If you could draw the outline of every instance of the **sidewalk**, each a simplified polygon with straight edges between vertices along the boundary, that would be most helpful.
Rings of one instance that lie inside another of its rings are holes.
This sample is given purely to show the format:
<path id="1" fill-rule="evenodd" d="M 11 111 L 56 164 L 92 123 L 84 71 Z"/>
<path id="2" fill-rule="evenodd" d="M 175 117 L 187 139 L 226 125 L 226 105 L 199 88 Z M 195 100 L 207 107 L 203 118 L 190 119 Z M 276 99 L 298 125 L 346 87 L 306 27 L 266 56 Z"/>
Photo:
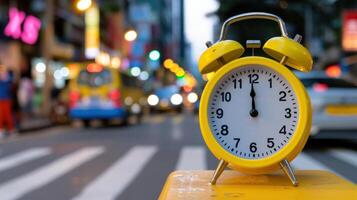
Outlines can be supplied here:
<path id="1" fill-rule="evenodd" d="M 53 124 L 50 119 L 46 118 L 34 118 L 30 119 L 25 119 L 20 122 L 19 128 L 19 132 L 22 133 L 37 130 L 50 127 L 54 125 Z"/>

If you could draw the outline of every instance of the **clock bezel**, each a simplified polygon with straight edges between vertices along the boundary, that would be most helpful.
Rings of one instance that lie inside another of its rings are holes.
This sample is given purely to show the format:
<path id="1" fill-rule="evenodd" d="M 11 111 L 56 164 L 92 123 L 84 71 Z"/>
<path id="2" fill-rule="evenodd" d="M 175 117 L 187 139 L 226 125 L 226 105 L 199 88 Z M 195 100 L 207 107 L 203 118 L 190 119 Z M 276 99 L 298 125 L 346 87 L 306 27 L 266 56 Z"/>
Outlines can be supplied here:
<path id="1" fill-rule="evenodd" d="M 199 113 L 199 117 L 201 133 L 207 146 L 216 158 L 221 159 L 229 163 L 231 168 L 247 173 L 259 174 L 268 172 L 279 168 L 279 163 L 284 159 L 291 161 L 301 152 L 309 136 L 311 125 L 311 106 L 309 98 L 303 85 L 293 73 L 285 66 L 271 59 L 258 56 L 250 56 L 237 59 L 228 63 L 219 69 L 214 75 L 211 80 L 208 81 L 203 91 L 200 104 Z M 285 78 L 290 85 L 296 96 L 299 109 L 299 113 L 297 126 L 290 141 L 281 149 L 273 155 L 258 159 L 245 159 L 232 154 L 223 148 L 216 140 L 210 128 L 208 114 L 209 99 L 217 83 L 229 72 L 238 68 L 246 66 L 247 65 L 261 65 L 269 68 L 275 71 Z"/>

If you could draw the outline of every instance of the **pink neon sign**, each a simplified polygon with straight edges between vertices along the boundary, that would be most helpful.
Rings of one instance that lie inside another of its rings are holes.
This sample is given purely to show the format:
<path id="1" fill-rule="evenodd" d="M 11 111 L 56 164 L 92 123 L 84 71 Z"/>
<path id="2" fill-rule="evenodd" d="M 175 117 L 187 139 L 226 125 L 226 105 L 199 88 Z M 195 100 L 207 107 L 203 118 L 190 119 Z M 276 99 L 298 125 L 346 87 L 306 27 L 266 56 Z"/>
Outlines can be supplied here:
<path id="1" fill-rule="evenodd" d="M 38 35 L 41 25 L 41 21 L 37 18 L 31 15 L 26 17 L 24 24 L 24 29 L 21 37 L 22 41 L 29 44 L 33 44 L 37 41 L 38 37 Z"/>
<path id="2" fill-rule="evenodd" d="M 37 39 L 38 39 L 39 31 L 41 27 L 41 23 L 40 19 L 34 16 L 30 15 L 26 16 L 24 12 L 20 11 L 16 8 L 12 7 L 9 11 L 9 21 L 5 28 L 4 33 L 6 36 L 11 37 L 15 39 L 17 39 L 21 38 L 22 41 L 28 44 L 32 44 L 36 43 Z M 22 24 L 23 26 L 23 31 L 22 28 Z"/>

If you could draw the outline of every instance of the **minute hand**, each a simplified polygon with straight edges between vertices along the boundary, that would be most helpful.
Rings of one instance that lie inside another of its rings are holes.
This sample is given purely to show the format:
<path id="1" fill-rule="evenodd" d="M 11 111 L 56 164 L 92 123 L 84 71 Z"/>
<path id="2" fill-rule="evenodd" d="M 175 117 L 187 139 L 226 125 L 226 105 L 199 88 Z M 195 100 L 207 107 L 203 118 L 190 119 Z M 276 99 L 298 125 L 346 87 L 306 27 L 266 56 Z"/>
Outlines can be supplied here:
<path id="1" fill-rule="evenodd" d="M 255 103 L 255 98 L 256 94 L 254 89 L 253 82 L 251 85 L 250 97 L 252 98 L 252 109 L 250 111 L 250 116 L 253 117 L 257 117 L 258 115 L 258 111 L 256 110 Z"/>

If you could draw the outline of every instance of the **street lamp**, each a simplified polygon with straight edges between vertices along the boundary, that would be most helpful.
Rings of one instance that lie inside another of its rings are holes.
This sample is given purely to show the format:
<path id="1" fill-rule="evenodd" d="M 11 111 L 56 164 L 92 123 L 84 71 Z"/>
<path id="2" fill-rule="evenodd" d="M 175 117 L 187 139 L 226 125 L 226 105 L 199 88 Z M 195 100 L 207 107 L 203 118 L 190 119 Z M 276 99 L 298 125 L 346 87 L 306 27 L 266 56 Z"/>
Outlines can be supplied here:
<path id="1" fill-rule="evenodd" d="M 137 32 L 134 30 L 130 30 L 126 32 L 124 36 L 125 40 L 130 41 L 128 42 L 134 41 L 137 37 Z"/>
<path id="2" fill-rule="evenodd" d="M 84 11 L 88 9 L 92 4 L 92 0 L 78 0 L 76 4 L 77 9 L 80 11 Z"/>

